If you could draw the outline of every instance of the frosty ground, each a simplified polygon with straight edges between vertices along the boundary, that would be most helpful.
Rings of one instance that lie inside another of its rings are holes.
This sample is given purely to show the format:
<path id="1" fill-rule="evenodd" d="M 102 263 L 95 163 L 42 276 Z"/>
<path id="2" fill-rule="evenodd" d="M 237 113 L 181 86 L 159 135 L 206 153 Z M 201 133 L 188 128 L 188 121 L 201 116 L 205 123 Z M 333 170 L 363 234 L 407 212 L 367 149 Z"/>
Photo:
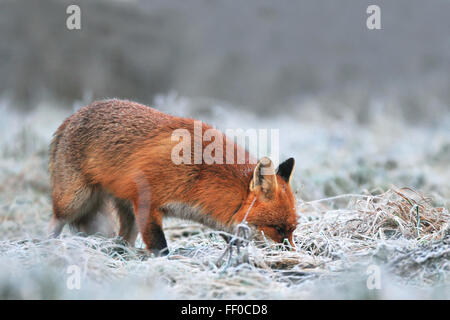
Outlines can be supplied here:
<path id="1" fill-rule="evenodd" d="M 320 105 L 329 101 L 305 100 L 289 114 L 257 115 L 223 103 L 206 99 L 190 99 L 170 94 L 155 98 L 154 106 L 171 114 L 195 117 L 221 129 L 250 128 L 280 129 L 280 160 L 292 156 L 296 157 L 296 168 L 293 185 L 298 201 L 299 225 L 293 237 L 298 251 L 288 252 L 269 242 L 252 242 L 237 255 L 233 256 L 228 267 L 218 261 L 227 245 L 216 232 L 200 225 L 180 220 L 166 220 L 164 226 L 171 253 L 168 257 L 157 258 L 146 256 L 142 242 L 138 238 L 137 249 L 126 248 L 114 239 L 73 235 L 66 230 L 62 238 L 49 240 L 45 237 L 51 213 L 51 202 L 47 168 L 48 146 L 52 133 L 71 110 L 49 101 L 38 103 L 35 110 L 25 115 L 18 112 L 9 100 L 3 99 L 0 105 L 0 279 L 0 298 L 63 299 L 67 298 L 178 299 L 240 298 L 247 299 L 368 298 L 374 299 L 397 298 L 450 298 L 450 216 L 448 210 L 450 202 L 450 116 L 445 112 L 430 124 L 414 125 L 402 120 L 401 115 L 389 113 L 389 103 L 376 101 L 363 122 L 350 111 L 334 115 L 325 115 Z M 71 289 L 67 284 L 69 266 L 77 265 L 82 272 L 80 289 Z M 379 274 L 379 286 L 373 287 L 373 270 Z M 77 108 L 83 103 L 77 102 L 72 107 Z M 241 264 L 243 255 L 249 259 Z"/>

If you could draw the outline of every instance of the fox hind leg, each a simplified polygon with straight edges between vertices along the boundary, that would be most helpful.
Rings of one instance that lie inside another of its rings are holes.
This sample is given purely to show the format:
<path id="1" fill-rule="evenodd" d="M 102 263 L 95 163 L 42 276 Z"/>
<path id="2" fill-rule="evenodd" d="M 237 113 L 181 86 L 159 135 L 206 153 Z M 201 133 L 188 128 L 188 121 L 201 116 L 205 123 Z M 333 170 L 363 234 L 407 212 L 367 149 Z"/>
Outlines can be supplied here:
<path id="1" fill-rule="evenodd" d="M 116 198 L 114 200 L 120 224 L 119 235 L 124 240 L 131 246 L 134 246 L 138 234 L 138 230 L 132 204 L 127 200 Z"/>
<path id="2" fill-rule="evenodd" d="M 97 214 L 103 203 L 103 193 L 99 187 L 87 185 L 75 181 L 62 192 L 59 190 L 54 190 L 53 195 L 53 216 L 50 224 L 49 233 L 49 237 L 57 237 L 61 232 L 65 224 L 69 224 L 72 231 L 79 232 L 83 232 L 89 234 L 95 233 L 95 229 L 94 226 L 100 224 L 96 221 Z"/>
<path id="3" fill-rule="evenodd" d="M 99 235 L 110 238 L 111 237 L 115 237 L 118 233 L 118 224 L 116 212 L 116 207 L 114 202 L 110 195 L 99 187 L 97 187 L 92 193 L 90 198 L 85 203 L 82 212 L 78 219 L 74 220 L 71 224 L 72 229 L 73 229 L 87 235 Z"/>
<path id="4" fill-rule="evenodd" d="M 52 195 L 53 205 L 53 213 L 48 232 L 48 237 L 53 238 L 58 237 L 67 223 L 71 224 L 72 222 L 77 220 L 81 215 L 85 214 L 85 211 L 91 207 L 90 200 L 93 192 L 91 187 L 85 185 L 78 179 L 74 179 L 70 185 L 69 185 L 63 181 L 58 181 L 58 183 L 54 183 L 55 187 L 54 186 Z"/>

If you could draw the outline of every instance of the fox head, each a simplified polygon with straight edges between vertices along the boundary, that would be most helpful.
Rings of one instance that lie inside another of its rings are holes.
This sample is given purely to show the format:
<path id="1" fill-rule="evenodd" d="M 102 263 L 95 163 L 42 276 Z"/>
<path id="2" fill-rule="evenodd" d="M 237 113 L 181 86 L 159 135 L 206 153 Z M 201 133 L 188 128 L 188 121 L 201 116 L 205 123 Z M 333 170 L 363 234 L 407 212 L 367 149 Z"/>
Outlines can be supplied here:
<path id="1" fill-rule="evenodd" d="M 280 243 L 285 243 L 287 240 L 293 249 L 294 247 L 292 235 L 297 225 L 297 219 L 295 198 L 290 185 L 290 182 L 295 164 L 294 158 L 290 158 L 279 165 L 278 169 L 275 171 L 272 161 L 268 158 L 264 156 L 257 164 L 254 170 L 252 178 L 249 185 L 249 201 L 256 199 L 248 214 L 247 221 L 249 225 L 257 229 L 258 233 L 262 234 L 274 241 Z"/>

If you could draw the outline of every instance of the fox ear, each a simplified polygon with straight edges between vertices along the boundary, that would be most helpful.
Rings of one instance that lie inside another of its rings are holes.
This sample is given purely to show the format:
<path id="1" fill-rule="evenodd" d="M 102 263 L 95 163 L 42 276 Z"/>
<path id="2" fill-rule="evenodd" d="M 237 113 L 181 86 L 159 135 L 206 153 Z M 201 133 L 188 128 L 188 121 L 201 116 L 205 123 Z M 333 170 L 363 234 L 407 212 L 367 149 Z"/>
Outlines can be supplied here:
<path id="1" fill-rule="evenodd" d="M 276 176 L 273 164 L 271 160 L 267 157 L 263 157 L 257 164 L 254 170 L 253 177 L 250 183 L 250 191 L 256 192 L 256 191 L 260 190 L 263 195 L 270 198 L 272 194 L 277 188 L 277 183 Z"/>
<path id="2" fill-rule="evenodd" d="M 295 161 L 294 158 L 290 158 L 280 164 L 277 170 L 277 174 L 287 182 L 290 183 L 290 182 L 295 165 Z"/>

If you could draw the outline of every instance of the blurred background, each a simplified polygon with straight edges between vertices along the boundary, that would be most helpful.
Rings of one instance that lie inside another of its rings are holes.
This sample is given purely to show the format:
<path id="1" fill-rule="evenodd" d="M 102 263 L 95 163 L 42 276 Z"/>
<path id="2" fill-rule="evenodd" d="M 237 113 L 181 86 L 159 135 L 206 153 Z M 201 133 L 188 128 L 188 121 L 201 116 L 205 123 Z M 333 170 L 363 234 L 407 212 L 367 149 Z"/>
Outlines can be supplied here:
<path id="1" fill-rule="evenodd" d="M 176 115 L 195 117 L 221 128 L 280 128 L 280 158 L 293 156 L 297 158 L 296 181 L 301 198 L 311 199 L 348 192 L 370 192 L 387 189 L 392 185 L 412 187 L 435 194 L 441 203 L 448 203 L 450 188 L 448 183 L 450 155 L 450 2 L 443 0 L 422 1 L 416 0 L 376 1 L 381 9 L 381 30 L 369 30 L 366 25 L 368 7 L 373 1 L 349 0 L 293 1 L 289 0 L 273 1 L 152 0 L 130 1 L 0 0 L 0 113 L 0 141 L 4 158 L 28 159 L 38 153 L 45 169 L 48 144 L 56 127 L 77 108 L 94 100 L 115 97 L 137 101 Z M 75 3 L 81 8 L 81 30 L 68 30 L 66 8 Z M 48 189 L 47 174 L 42 170 L 42 189 Z"/>
<path id="2" fill-rule="evenodd" d="M 173 90 L 182 96 L 214 98 L 257 112 L 279 113 L 300 107 L 305 99 L 327 98 L 327 103 L 318 106 L 338 116 L 349 107 L 363 122 L 368 116 L 374 98 L 394 97 L 396 104 L 387 106 L 406 119 L 421 123 L 433 120 L 450 109 L 450 3 L 445 0 L 422 1 L 418 0 L 380 1 L 342 0 L 299 1 L 285 0 L 278 1 L 148 0 L 81 1 L 45 0 L 38 1 L 16 0 L 0 0 L 0 94 L 14 100 L 14 105 L 28 110 L 36 106 L 38 100 L 50 98 L 67 102 L 88 97 L 95 99 L 110 97 L 128 98 L 151 104 L 155 95 Z M 75 3 L 81 7 L 81 30 L 71 31 L 66 28 L 66 7 Z M 378 4 L 381 9 L 382 30 L 368 30 L 366 26 L 368 4 Z"/>

